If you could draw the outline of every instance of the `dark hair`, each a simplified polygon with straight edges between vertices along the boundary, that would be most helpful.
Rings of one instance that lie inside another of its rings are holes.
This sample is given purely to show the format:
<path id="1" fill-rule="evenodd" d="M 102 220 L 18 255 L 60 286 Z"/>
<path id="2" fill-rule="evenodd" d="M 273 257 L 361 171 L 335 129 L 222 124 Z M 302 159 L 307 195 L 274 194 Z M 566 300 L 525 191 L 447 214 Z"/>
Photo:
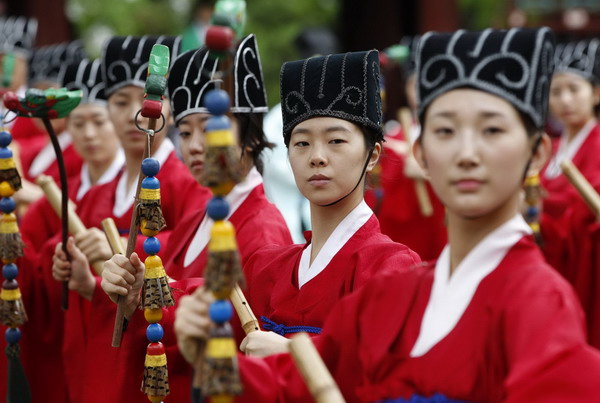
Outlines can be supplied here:
<path id="1" fill-rule="evenodd" d="M 262 174 L 263 168 L 263 162 L 261 158 L 261 154 L 264 149 L 270 149 L 274 147 L 274 144 L 268 141 L 263 130 L 263 113 L 236 113 L 234 115 L 238 123 L 239 131 L 240 146 L 242 150 L 242 156 L 246 152 L 246 148 L 251 148 L 251 153 L 254 164 L 259 172 Z"/>

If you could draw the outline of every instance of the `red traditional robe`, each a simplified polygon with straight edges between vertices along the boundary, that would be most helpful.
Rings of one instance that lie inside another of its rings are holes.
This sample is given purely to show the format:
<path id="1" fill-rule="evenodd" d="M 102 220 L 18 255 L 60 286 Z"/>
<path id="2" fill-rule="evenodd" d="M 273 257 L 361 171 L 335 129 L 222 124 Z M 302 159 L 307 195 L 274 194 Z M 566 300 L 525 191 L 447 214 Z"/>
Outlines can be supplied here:
<path id="1" fill-rule="evenodd" d="M 547 265 L 530 236 L 525 236 L 512 247 L 497 266 L 479 284 L 466 308 L 450 332 L 421 355 L 411 355 L 422 328 L 434 280 L 434 271 L 427 267 L 380 276 L 338 304 L 328 319 L 322 335 L 314 341 L 348 402 L 376 402 L 399 398 L 408 399 L 397 401 L 442 402 L 448 401 L 525 402 L 533 401 L 554 402 L 591 402 L 600 399 L 597 380 L 600 376 L 600 353 L 586 344 L 583 313 L 569 285 Z M 256 401 L 252 393 L 257 388 L 278 391 L 280 402 L 309 402 L 308 392 L 288 354 L 283 354 L 262 360 L 239 356 L 241 371 L 247 375 L 247 393 L 237 401 L 249 402 Z"/>
<path id="2" fill-rule="evenodd" d="M 540 175 L 542 186 L 546 193 L 543 202 L 543 213 L 540 221 L 544 243 L 544 253 L 549 263 L 562 273 L 567 278 L 572 277 L 570 260 L 567 249 L 570 235 L 568 228 L 573 228 L 566 213 L 572 205 L 582 198 L 564 174 L 550 175 L 549 170 L 556 170 L 555 155 Z M 589 131 L 584 141 L 575 151 L 573 156 L 567 155 L 586 178 L 593 183 L 598 182 L 600 175 L 600 160 L 597 155 L 600 150 L 600 127 L 596 121 L 590 121 L 590 128 L 584 129 Z M 597 186 L 596 191 L 600 190 Z"/>
<path id="3" fill-rule="evenodd" d="M 42 148 L 37 149 L 33 156 L 29 150 L 24 150 L 25 154 L 22 160 L 23 177 L 29 181 L 34 182 L 36 177 L 41 174 L 51 176 L 58 184 L 60 181 L 60 177 L 58 165 L 52 146 L 48 139 Z M 65 166 L 65 170 L 68 178 L 79 174 L 83 164 L 83 160 L 76 151 L 72 143 L 68 142 L 66 146 L 61 146 Z M 32 172 L 32 166 L 38 158 L 48 158 L 45 169 L 38 173 Z M 47 155 L 41 156 L 42 151 Z"/>
<path id="4" fill-rule="evenodd" d="M 244 267 L 250 256 L 260 248 L 266 245 L 289 245 L 293 243 L 285 222 L 278 209 L 268 201 L 265 195 L 263 185 L 260 184 L 252 189 L 248 196 L 228 219 L 233 225 L 236 231 L 236 237 L 242 263 Z M 164 254 L 165 267 L 170 277 L 177 279 L 183 279 L 193 277 L 202 277 L 206 266 L 208 254 L 206 245 L 199 255 L 186 267 L 184 263 L 188 249 L 201 223 L 206 218 L 203 210 L 197 209 L 183 219 L 171 236 Z"/>
<path id="5" fill-rule="evenodd" d="M 262 324 L 264 330 L 272 330 L 283 335 L 303 331 L 318 333 L 327 315 L 338 300 L 362 286 L 367 280 L 376 274 L 414 266 L 420 262 L 418 255 L 405 246 L 391 241 L 388 237 L 380 233 L 378 220 L 372 213 L 370 218 L 351 236 L 327 264 L 322 271 L 299 288 L 299 266 L 303 252 L 310 244 L 310 232 L 305 245 L 276 246 L 266 247 L 254 254 L 245 266 L 248 286 L 245 292 L 247 299 L 257 318 L 266 317 Z M 325 244 L 319 254 L 328 252 Z"/>
<path id="6" fill-rule="evenodd" d="M 541 219 L 541 228 L 544 242 L 543 249 L 547 261 L 554 267 L 573 285 L 587 316 L 589 340 L 593 346 L 600 348 L 600 296 L 598 292 L 600 285 L 600 261 L 597 255 L 598 246 L 597 239 L 597 218 L 585 204 L 580 194 L 562 173 L 556 176 L 547 174 L 556 161 L 551 161 L 541 174 L 542 184 L 547 193 L 543 203 L 543 213 Z M 567 155 L 596 190 L 600 193 L 600 159 L 596 157 L 600 149 L 600 128 L 595 121 L 591 121 L 571 142 L 576 142 L 578 136 L 587 135 L 578 147 Z M 552 159 L 557 160 L 556 156 Z"/>
<path id="7" fill-rule="evenodd" d="M 415 181 L 404 175 L 405 156 L 399 154 L 390 147 L 385 147 L 381 160 L 380 187 L 381 197 L 375 210 L 379 219 L 382 233 L 389 236 L 393 241 L 404 244 L 419 254 L 424 261 L 436 259 L 446 242 L 447 236 L 444 220 L 444 207 L 439 200 L 428 183 L 425 184 L 433 209 L 433 216 L 425 217 L 421 212 L 415 188 Z M 406 141 L 405 136 L 400 132 L 391 137 L 395 140 Z"/>

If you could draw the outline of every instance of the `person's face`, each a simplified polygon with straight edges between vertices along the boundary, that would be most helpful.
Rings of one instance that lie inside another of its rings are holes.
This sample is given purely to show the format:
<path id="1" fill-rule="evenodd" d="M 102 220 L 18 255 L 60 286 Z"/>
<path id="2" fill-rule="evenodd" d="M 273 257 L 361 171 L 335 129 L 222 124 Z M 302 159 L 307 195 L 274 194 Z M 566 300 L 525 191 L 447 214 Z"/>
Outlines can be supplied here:
<path id="1" fill-rule="evenodd" d="M 115 156 L 119 146 L 119 140 L 108 115 L 108 111 L 106 107 L 102 105 L 89 103 L 78 106 L 69 114 L 67 121 L 67 128 L 73 139 L 73 145 L 78 154 L 88 163 L 103 163 L 111 160 Z"/>
<path id="2" fill-rule="evenodd" d="M 516 109 L 509 103 L 501 98 L 478 90 L 468 89 L 459 89 L 445 93 L 433 101 L 426 112 L 422 143 L 416 142 L 414 147 L 416 156 L 430 178 L 432 186 L 450 213 L 466 218 L 479 218 L 495 212 L 512 202 L 516 208 L 526 166 L 532 155 L 533 139 L 528 138 L 525 128 Z M 539 170 L 546 159 L 550 147 L 546 136 L 532 159 L 530 170 Z"/>
<path id="3" fill-rule="evenodd" d="M 593 108 L 600 100 L 598 89 L 595 89 L 589 81 L 578 75 L 569 73 L 558 73 L 553 76 L 550 91 L 549 104 L 551 113 L 567 127 L 576 127 L 584 125 L 587 121 L 593 117 Z"/>
<path id="4" fill-rule="evenodd" d="M 179 121 L 178 126 L 180 134 L 180 148 L 183 160 L 186 165 L 198 183 L 201 183 L 201 179 L 204 168 L 206 148 L 206 124 L 212 115 L 201 113 L 194 113 L 183 118 Z M 232 130 L 237 134 L 237 123 L 235 119 L 231 117 Z"/>
<path id="5" fill-rule="evenodd" d="M 133 86 L 126 86 L 114 92 L 108 99 L 108 110 L 110 119 L 114 127 L 118 137 L 125 152 L 136 152 L 143 153 L 147 140 L 147 135 L 136 127 L 135 120 L 136 113 L 141 109 L 144 98 L 144 88 Z M 171 116 L 169 104 L 168 100 L 163 100 L 162 105 L 162 111 L 166 120 L 166 124 L 162 131 L 155 134 L 154 147 L 158 147 L 164 138 L 167 132 L 167 127 L 171 120 Z M 139 114 L 137 120 L 139 126 L 144 129 L 148 129 L 148 119 L 143 117 Z M 156 130 L 158 130 L 162 124 L 162 118 L 156 121 Z"/>
<path id="6" fill-rule="evenodd" d="M 350 193 L 358 183 L 368 155 L 363 133 L 357 125 L 341 119 L 329 117 L 317 117 L 301 122 L 292 131 L 289 146 L 289 159 L 297 186 L 302 194 L 311 202 L 318 205 L 324 205 L 334 202 Z M 377 162 L 381 147 L 377 144 L 367 167 L 367 172 L 371 171 Z M 360 185 L 356 192 L 362 194 L 364 185 Z"/>

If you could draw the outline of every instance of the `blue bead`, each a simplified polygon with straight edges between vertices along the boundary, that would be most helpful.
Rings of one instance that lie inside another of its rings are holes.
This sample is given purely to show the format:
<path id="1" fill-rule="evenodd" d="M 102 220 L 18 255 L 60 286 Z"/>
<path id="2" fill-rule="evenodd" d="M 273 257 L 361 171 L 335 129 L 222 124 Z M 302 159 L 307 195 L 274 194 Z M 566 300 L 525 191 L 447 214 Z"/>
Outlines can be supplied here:
<path id="1" fill-rule="evenodd" d="M 7 147 L 12 141 L 12 137 L 10 133 L 6 131 L 1 131 L 0 134 L 0 147 Z"/>
<path id="2" fill-rule="evenodd" d="M 227 300 L 218 300 L 214 302 L 209 306 L 209 315 L 212 321 L 218 324 L 224 323 L 231 319 L 233 313 L 233 309 L 231 303 Z"/>
<path id="3" fill-rule="evenodd" d="M 228 117 L 224 115 L 220 115 L 218 116 L 213 116 L 209 118 L 206 124 L 205 129 L 206 132 L 230 129 L 231 125 L 230 121 Z"/>
<path id="4" fill-rule="evenodd" d="M 538 208 L 534 206 L 531 206 L 527 208 L 526 215 L 529 217 L 536 217 L 538 214 Z"/>
<path id="5" fill-rule="evenodd" d="M 162 339 L 164 335 L 164 331 L 161 325 L 157 323 L 153 323 L 148 326 L 146 331 L 146 335 L 149 341 L 154 343 L 158 342 Z"/>
<path id="6" fill-rule="evenodd" d="M 150 189 L 159 189 L 160 187 L 160 181 L 154 177 L 153 176 L 149 176 L 143 179 L 141 187 L 143 188 Z"/>
<path id="7" fill-rule="evenodd" d="M 204 99 L 204 106 L 208 109 L 211 114 L 216 115 L 222 115 L 226 113 L 229 109 L 230 102 L 229 97 L 226 91 L 219 89 L 214 89 L 207 93 Z"/>
<path id="8" fill-rule="evenodd" d="M 8 280 L 15 280 L 18 275 L 18 268 L 14 263 L 10 263 L 3 266 L 2 273 L 3 277 Z"/>
<path id="9" fill-rule="evenodd" d="M 159 252 L 161 247 L 160 242 L 156 237 L 149 237 L 144 241 L 143 246 L 144 252 L 149 255 L 155 255 Z"/>
<path id="10" fill-rule="evenodd" d="M 14 344 L 19 342 L 21 338 L 21 333 L 20 329 L 16 328 L 8 328 L 5 333 L 5 339 L 8 344 Z"/>
<path id="11" fill-rule="evenodd" d="M 151 158 L 147 158 L 142 161 L 141 169 L 144 175 L 147 176 L 156 176 L 158 173 L 160 169 L 160 164 L 157 159 Z"/>
<path id="12" fill-rule="evenodd" d="M 12 212 L 16 209 L 16 204 L 15 200 L 11 197 L 8 197 L 0 199 L 0 210 L 5 213 L 8 214 Z"/>
<path id="13" fill-rule="evenodd" d="M 0 159 L 12 158 L 13 156 L 13 154 L 11 150 L 7 148 L 0 148 Z"/>
<path id="14" fill-rule="evenodd" d="M 207 215 L 211 218 L 216 221 L 220 220 L 224 220 L 228 216 L 229 212 L 229 205 L 227 201 L 221 197 L 213 197 L 209 202 L 207 206 Z"/>

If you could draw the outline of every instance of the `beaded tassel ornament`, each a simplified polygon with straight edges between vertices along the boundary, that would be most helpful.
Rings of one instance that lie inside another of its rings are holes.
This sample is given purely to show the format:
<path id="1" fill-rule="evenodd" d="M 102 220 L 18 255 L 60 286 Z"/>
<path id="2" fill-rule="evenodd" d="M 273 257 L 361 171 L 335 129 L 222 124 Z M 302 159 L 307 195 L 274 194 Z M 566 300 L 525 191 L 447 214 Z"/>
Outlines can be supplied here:
<path id="1" fill-rule="evenodd" d="M 29 386 L 20 361 L 20 349 L 18 343 L 21 337 L 20 327 L 28 320 L 17 280 L 18 268 L 15 262 L 17 258 L 23 256 L 23 244 L 19 230 L 15 213 L 16 203 L 12 197 L 15 192 L 21 188 L 21 180 L 14 161 L 12 152 L 8 147 L 12 140 L 11 134 L 4 129 L 0 133 L 0 197 L 0 209 L 2 213 L 0 220 L 0 255 L 3 265 L 2 273 L 5 279 L 0 294 L 0 322 L 8 328 L 5 334 L 7 344 L 6 351 L 9 366 L 8 375 L 8 400 L 30 401 L 30 395 Z"/>
<path id="2" fill-rule="evenodd" d="M 204 184 L 212 189 L 214 195 L 207 207 L 207 215 L 215 221 L 211 231 L 211 237 L 208 247 L 209 253 L 207 267 L 205 271 L 205 287 L 212 292 L 216 300 L 209 308 L 210 319 L 217 324 L 213 329 L 207 342 L 204 363 L 201 372 L 203 377 L 202 390 L 205 395 L 210 396 L 213 403 L 225 403 L 232 402 L 235 396 L 241 394 L 242 388 L 239 376 L 236 356 L 237 350 L 231 327 L 229 323 L 233 313 L 232 305 L 228 300 L 236 284 L 244 281 L 236 240 L 235 230 L 232 224 L 225 220 L 229 213 L 229 206 L 224 197 L 238 183 L 243 179 L 239 165 L 239 158 L 235 151 L 236 141 L 229 118 L 225 115 L 229 108 L 229 97 L 226 91 L 216 88 L 206 95 L 205 106 L 213 116 L 206 123 L 207 161 L 207 169 L 204 179 Z M 224 158 L 230 154 L 234 158 Z"/>
<path id="3" fill-rule="evenodd" d="M 145 318 L 149 323 L 146 334 L 150 343 L 147 347 L 145 366 L 142 390 L 151 402 L 161 402 L 170 392 L 168 380 L 167 361 L 164 346 L 160 341 L 163 337 L 164 333 L 163 329 L 159 322 L 163 317 L 162 309 L 174 305 L 174 301 L 163 264 L 158 254 L 160 250 L 160 243 L 156 236 L 159 231 L 148 225 L 149 219 L 143 218 L 140 221 L 140 229 L 143 235 L 148 237 L 144 242 L 144 251 L 149 255 L 145 260 L 146 269 L 142 291 L 142 306 Z M 140 193 L 140 207 L 145 203 L 153 203 L 152 207 L 160 211 L 160 182 L 154 177 L 159 173 L 160 165 L 156 159 L 146 158 L 142 164 L 142 173 L 146 176 L 142 182 Z M 160 221 L 164 224 L 164 219 L 160 212 Z"/>
<path id="4" fill-rule="evenodd" d="M 539 220 L 539 204 L 541 203 L 542 191 L 542 187 L 541 189 L 539 174 L 536 173 L 527 177 L 524 184 L 525 198 L 525 202 L 527 206 L 524 216 L 525 220 L 529 225 L 533 232 L 537 244 L 541 246 L 543 245 Z"/>
<path id="5" fill-rule="evenodd" d="M 160 164 L 156 159 L 148 157 L 143 160 L 141 167 L 141 172 L 144 177 L 140 186 L 135 223 L 139 226 L 141 233 L 148 237 L 144 242 L 144 251 L 149 255 L 145 260 L 145 272 L 142 290 L 141 307 L 144 311 L 144 317 L 149 323 L 146 331 L 146 335 L 149 341 L 146 351 L 144 375 L 142 385 L 142 390 L 151 402 L 162 402 L 170 392 L 168 377 L 167 362 L 164 345 L 160 342 L 164 335 L 164 330 L 160 324 L 163 314 L 162 309 L 174 305 L 174 301 L 163 264 L 158 254 L 160 250 L 160 243 L 156 236 L 166 225 L 161 209 L 160 196 L 160 182 L 156 177 L 160 169 Z M 150 119 L 158 119 L 161 115 L 161 105 L 166 86 L 166 79 L 169 63 L 169 50 L 166 46 L 155 45 L 152 50 L 150 58 L 145 90 L 145 99 L 142 105 L 141 115 Z M 147 131 L 149 137 L 147 150 L 148 156 L 151 151 L 151 138 L 155 133 Z"/>

